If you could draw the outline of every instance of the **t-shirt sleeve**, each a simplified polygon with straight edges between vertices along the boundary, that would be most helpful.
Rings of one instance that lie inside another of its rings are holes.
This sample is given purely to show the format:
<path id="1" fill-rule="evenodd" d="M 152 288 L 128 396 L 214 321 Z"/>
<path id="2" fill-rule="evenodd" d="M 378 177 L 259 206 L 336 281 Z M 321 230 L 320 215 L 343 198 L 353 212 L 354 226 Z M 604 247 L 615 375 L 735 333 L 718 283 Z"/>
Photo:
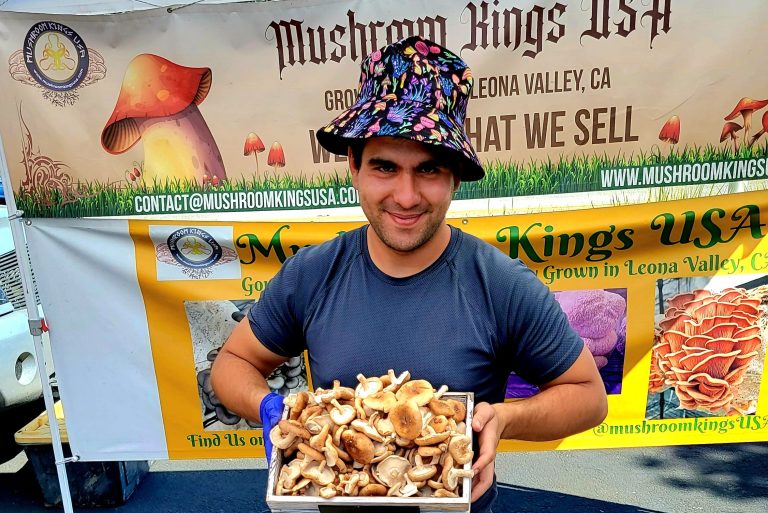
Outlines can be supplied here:
<path id="1" fill-rule="evenodd" d="M 543 384 L 555 379 L 571 367 L 582 350 L 584 342 L 568 323 L 567 317 L 549 289 L 526 267 L 520 274 L 509 317 L 510 323 L 508 327 L 509 347 L 513 370 L 524 379 L 534 384 Z"/>
<path id="2" fill-rule="evenodd" d="M 248 317 L 252 331 L 259 341 L 269 350 L 284 357 L 293 357 L 301 354 L 305 348 L 305 342 L 303 334 L 302 316 L 297 307 L 298 262 L 295 256 L 287 260 L 278 272 L 269 282 L 258 300 L 249 310 Z"/>

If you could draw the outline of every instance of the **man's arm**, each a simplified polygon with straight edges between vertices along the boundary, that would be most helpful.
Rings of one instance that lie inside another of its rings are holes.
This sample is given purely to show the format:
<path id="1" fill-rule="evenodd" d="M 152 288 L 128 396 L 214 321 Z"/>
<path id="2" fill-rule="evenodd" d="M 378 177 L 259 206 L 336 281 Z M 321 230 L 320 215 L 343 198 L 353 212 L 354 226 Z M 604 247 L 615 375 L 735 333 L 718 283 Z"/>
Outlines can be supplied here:
<path id="1" fill-rule="evenodd" d="M 556 379 L 540 387 L 541 392 L 529 398 L 517 401 L 500 403 L 493 405 L 499 419 L 502 439 L 512 439 L 538 441 L 555 440 L 586 430 L 600 423 L 607 414 L 607 399 L 603 381 L 599 374 L 591 354 L 585 346 L 571 367 Z"/>
<path id="2" fill-rule="evenodd" d="M 493 483 L 496 449 L 500 439 L 513 439 L 539 441 L 559 439 L 588 429 L 600 423 L 607 414 L 607 399 L 603 383 L 592 356 L 585 345 L 573 365 L 556 379 L 540 387 L 541 392 L 527 399 L 490 405 L 484 402 L 475 406 L 472 428 L 478 435 L 478 457 L 473 465 L 474 475 L 472 488 L 472 502 L 476 501 Z"/>
<path id="3" fill-rule="evenodd" d="M 270 351 L 255 337 L 247 316 L 235 328 L 215 359 L 211 372 L 211 382 L 216 395 L 229 410 L 245 418 L 255 421 L 260 421 L 259 407 L 263 399 L 270 391 L 265 379 L 272 371 L 288 359 Z"/>

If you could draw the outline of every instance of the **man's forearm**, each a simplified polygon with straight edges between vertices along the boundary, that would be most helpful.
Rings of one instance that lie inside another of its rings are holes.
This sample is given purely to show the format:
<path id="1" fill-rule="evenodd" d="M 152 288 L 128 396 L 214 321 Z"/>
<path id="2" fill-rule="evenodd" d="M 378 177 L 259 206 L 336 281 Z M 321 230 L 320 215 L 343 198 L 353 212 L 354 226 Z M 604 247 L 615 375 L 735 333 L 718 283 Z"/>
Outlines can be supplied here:
<path id="1" fill-rule="evenodd" d="M 556 440 L 588 429 L 600 423 L 607 413 L 607 404 L 602 383 L 583 383 L 563 384 L 551 387 L 530 398 L 511 402 L 494 404 L 502 426 L 502 439 L 514 439 L 536 441 Z"/>
<path id="2" fill-rule="evenodd" d="M 265 378 L 259 371 L 246 361 L 229 352 L 221 351 L 216 359 L 211 374 L 212 385 L 219 400 L 231 411 L 245 418 L 255 421 L 261 421 L 259 411 L 261 401 L 270 391 Z"/>

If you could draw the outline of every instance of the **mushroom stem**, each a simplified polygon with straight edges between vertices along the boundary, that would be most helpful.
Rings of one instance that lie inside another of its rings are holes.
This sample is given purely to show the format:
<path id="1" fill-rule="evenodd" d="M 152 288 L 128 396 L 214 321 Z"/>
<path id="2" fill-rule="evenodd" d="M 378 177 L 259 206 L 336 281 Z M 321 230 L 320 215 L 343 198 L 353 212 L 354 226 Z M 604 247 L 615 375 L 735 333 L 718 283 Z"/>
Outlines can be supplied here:
<path id="1" fill-rule="evenodd" d="M 147 118 L 139 123 L 139 129 L 144 142 L 145 170 L 147 178 L 150 183 L 155 179 L 165 179 L 169 177 L 182 177 L 202 183 L 204 174 L 222 180 L 226 180 L 226 173 L 219 149 L 197 105 L 193 103 L 187 108 L 175 115 L 159 118 Z"/>
<path id="2" fill-rule="evenodd" d="M 743 110 L 742 113 L 744 123 L 743 126 L 744 133 L 743 135 L 745 145 L 747 142 L 748 135 L 751 124 L 752 110 Z"/>

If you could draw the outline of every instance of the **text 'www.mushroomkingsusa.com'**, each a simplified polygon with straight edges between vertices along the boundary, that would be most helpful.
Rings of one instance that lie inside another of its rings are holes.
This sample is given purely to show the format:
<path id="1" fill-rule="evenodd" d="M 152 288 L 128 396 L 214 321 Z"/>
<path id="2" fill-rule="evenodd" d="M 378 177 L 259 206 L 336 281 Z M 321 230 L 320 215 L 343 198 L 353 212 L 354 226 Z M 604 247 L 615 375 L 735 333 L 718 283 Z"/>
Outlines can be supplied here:
<path id="1" fill-rule="evenodd" d="M 613 189 L 675 185 L 685 185 L 759 179 L 768 178 L 768 158 L 755 158 L 735 161 L 674 164 L 613 168 L 602 169 L 600 173 L 601 179 L 601 188 L 606 189 Z"/>

